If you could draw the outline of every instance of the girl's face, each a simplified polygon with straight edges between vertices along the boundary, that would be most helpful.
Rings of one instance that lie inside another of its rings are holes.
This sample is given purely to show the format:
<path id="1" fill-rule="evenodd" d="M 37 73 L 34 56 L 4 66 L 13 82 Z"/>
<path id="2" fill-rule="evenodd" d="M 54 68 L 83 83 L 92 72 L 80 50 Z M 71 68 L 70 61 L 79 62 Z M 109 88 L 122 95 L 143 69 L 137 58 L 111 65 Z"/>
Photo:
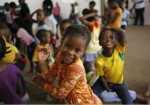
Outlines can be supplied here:
<path id="1" fill-rule="evenodd" d="M 86 40 L 85 40 L 81 37 L 66 37 L 64 40 L 62 47 L 62 51 L 61 49 L 62 53 L 62 57 L 63 55 L 62 62 L 64 64 L 70 64 L 74 63 L 77 59 L 78 58 L 82 57 L 84 53 L 86 45 Z"/>
<path id="2" fill-rule="evenodd" d="M 104 32 L 104 34 L 100 40 L 100 46 L 101 44 L 104 49 L 106 48 L 109 49 L 113 49 L 114 48 L 116 44 L 116 40 L 114 35 L 113 34 L 110 30 L 108 30 Z"/>

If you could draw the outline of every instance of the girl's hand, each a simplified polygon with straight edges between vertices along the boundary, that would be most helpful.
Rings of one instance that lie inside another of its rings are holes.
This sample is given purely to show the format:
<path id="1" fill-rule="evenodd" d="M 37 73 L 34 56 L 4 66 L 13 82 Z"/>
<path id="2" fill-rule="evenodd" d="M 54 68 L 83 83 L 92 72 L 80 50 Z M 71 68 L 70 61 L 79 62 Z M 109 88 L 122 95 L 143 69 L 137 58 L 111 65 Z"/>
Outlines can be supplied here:
<path id="1" fill-rule="evenodd" d="M 43 86 L 45 81 L 44 80 L 42 76 L 40 75 L 36 75 L 38 76 L 33 77 L 33 82 L 34 80 L 35 84 L 39 85 L 41 88 Z"/>

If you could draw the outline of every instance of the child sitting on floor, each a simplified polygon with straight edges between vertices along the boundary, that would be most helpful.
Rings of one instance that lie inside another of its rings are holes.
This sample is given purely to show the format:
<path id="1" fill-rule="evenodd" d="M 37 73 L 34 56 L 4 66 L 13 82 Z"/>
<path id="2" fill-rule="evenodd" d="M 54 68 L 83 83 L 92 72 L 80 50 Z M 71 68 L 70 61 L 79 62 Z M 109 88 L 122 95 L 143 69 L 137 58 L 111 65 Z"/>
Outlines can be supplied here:
<path id="1" fill-rule="evenodd" d="M 67 103 L 70 104 L 74 104 L 83 105 L 87 104 L 92 105 L 100 105 L 102 104 L 99 98 L 93 93 L 91 89 L 88 85 L 87 83 L 85 70 L 83 64 L 81 60 L 81 58 L 83 55 L 90 40 L 90 34 L 89 30 L 85 27 L 80 25 L 71 25 L 71 26 L 67 28 L 64 34 L 64 38 L 60 51 L 57 56 L 54 64 L 51 69 L 48 70 L 48 73 L 41 75 L 40 75 L 35 78 L 34 77 L 35 82 L 39 84 L 43 89 L 55 98 L 57 99 L 57 102 L 59 102 L 63 104 Z M 46 69 L 46 66 L 45 68 L 42 69 Z"/>
<path id="2" fill-rule="evenodd" d="M 93 88 L 96 94 L 100 96 L 101 94 L 104 90 L 111 91 L 115 91 L 123 104 L 132 104 L 133 100 L 128 91 L 128 88 L 124 78 L 124 70 L 125 54 L 126 44 L 124 34 L 122 31 L 117 31 L 111 28 L 104 28 L 101 33 L 99 38 L 100 44 L 102 47 L 102 53 L 97 56 L 95 64 L 96 68 L 96 74 L 99 78 L 94 85 Z"/>

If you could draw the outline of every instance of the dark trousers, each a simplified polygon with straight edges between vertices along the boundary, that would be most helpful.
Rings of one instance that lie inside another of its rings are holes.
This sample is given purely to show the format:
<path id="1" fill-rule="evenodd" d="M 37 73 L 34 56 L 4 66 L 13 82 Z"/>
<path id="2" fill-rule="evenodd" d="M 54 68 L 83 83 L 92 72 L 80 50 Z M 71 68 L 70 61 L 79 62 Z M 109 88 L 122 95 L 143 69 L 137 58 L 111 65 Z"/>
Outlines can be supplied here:
<path id="1" fill-rule="evenodd" d="M 133 100 L 128 91 L 128 87 L 127 84 L 123 83 L 124 84 L 113 84 L 115 85 L 111 86 L 111 90 L 117 93 L 118 96 L 121 100 L 123 105 L 124 104 L 132 104 L 133 102 Z M 100 80 L 102 79 L 98 79 L 95 84 L 94 84 L 92 88 L 95 94 L 100 97 L 100 94 L 105 90 L 107 89 L 105 88 L 102 81 Z"/>
<path id="2" fill-rule="evenodd" d="M 143 26 L 144 24 L 144 8 L 140 8 L 142 9 L 136 9 L 135 11 L 136 15 L 134 25 L 138 25 L 139 21 L 141 23 L 139 24 Z"/>

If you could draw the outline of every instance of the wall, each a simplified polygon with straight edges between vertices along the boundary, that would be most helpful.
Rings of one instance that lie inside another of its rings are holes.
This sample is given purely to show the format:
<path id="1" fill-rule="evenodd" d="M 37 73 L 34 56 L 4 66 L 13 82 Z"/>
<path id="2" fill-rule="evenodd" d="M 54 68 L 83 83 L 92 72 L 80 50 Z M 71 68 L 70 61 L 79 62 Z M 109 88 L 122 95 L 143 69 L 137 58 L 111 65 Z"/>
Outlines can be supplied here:
<path id="1" fill-rule="evenodd" d="M 69 16 L 71 9 L 70 3 L 71 5 L 71 3 L 76 1 L 76 3 L 77 1 L 79 5 L 78 10 L 79 12 L 83 11 L 81 10 L 88 7 L 88 3 L 92 0 L 52 0 L 54 5 L 57 1 L 60 5 L 61 9 L 61 14 L 63 18 L 67 18 Z M 41 7 L 43 0 L 26 0 L 26 1 L 28 4 L 31 11 L 32 13 L 35 9 L 40 8 L 41 8 Z M 6 2 L 8 2 L 15 1 L 18 5 L 18 0 L 0 0 L 0 5 L 2 5 Z M 100 4 L 100 0 L 93 0 L 97 3 L 96 8 L 97 9 L 98 9 L 100 15 L 100 7 L 101 9 Z"/>

